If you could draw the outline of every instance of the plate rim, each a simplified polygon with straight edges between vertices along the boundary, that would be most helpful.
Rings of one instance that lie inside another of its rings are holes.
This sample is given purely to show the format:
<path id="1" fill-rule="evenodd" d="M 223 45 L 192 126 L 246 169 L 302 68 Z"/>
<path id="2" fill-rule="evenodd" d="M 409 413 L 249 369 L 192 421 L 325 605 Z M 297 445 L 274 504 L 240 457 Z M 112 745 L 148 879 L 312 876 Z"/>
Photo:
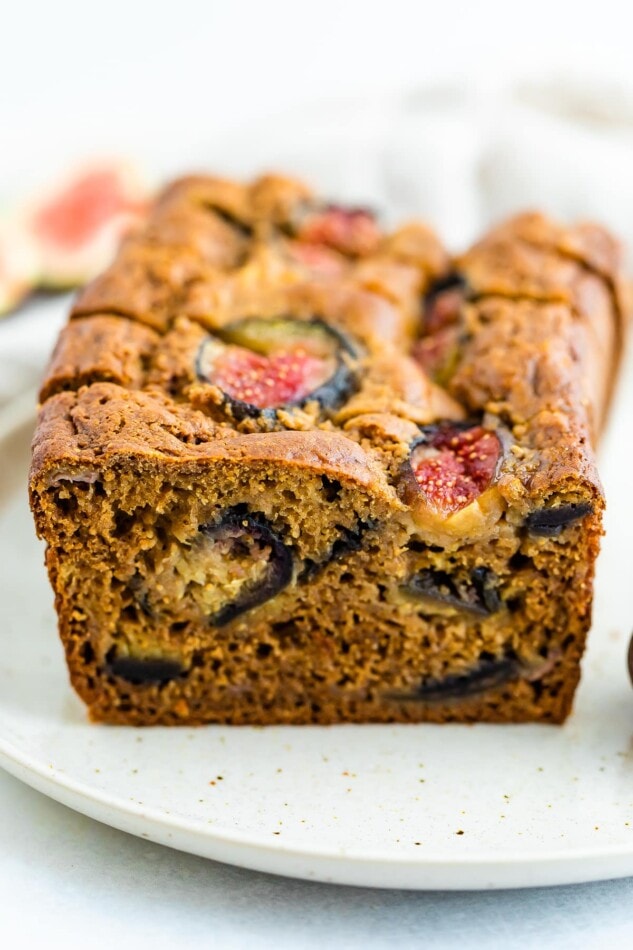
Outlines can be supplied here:
<path id="1" fill-rule="evenodd" d="M 47 770 L 0 735 L 0 767 L 38 791 L 84 815 L 127 833 L 202 857 L 287 877 L 348 885 L 414 890 L 482 890 L 574 884 L 629 876 L 633 874 L 633 850 L 630 846 L 610 847 L 599 851 L 582 848 L 547 854 L 531 851 L 512 856 L 479 851 L 459 858 L 440 852 L 429 852 L 409 857 L 380 852 L 335 851 L 310 844 L 309 849 L 288 845 L 280 839 L 269 841 L 238 829 L 198 827 L 180 816 L 168 815 L 158 809 L 123 800 L 63 774 L 52 767 Z M 153 833 L 140 829 L 144 822 Z M 296 866 L 307 861 L 311 868 Z"/>

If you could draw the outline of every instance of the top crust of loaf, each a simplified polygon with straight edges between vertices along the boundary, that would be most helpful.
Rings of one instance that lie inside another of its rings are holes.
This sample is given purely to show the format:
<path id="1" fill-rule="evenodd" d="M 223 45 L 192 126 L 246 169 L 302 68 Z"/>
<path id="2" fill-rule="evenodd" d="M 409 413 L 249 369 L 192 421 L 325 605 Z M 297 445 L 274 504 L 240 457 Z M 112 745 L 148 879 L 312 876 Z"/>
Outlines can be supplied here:
<path id="1" fill-rule="evenodd" d="M 145 225 L 127 238 L 112 266 L 80 294 L 50 362 L 41 391 L 42 408 L 34 445 L 32 476 L 34 485 L 61 466 L 103 465 L 130 456 L 210 465 L 219 458 L 247 463 L 263 458 L 339 474 L 393 496 L 393 473 L 421 427 L 441 419 L 462 419 L 493 414 L 510 430 L 517 447 L 502 481 L 504 492 L 517 503 L 576 484 L 602 501 L 592 447 L 604 421 L 629 308 L 619 244 L 594 223 L 566 228 L 535 212 L 504 222 L 453 263 L 429 228 L 413 222 L 378 238 L 369 252 L 348 255 L 328 249 L 330 272 L 315 271 L 294 255 L 293 221 L 316 201 L 303 183 L 271 174 L 246 185 L 197 174 L 172 183 L 157 199 Z M 195 354 L 210 332 L 244 316 L 274 317 L 282 314 L 306 320 L 318 316 L 355 340 L 361 352 L 358 388 L 336 411 L 326 414 L 300 408 L 278 413 L 274 426 L 222 418 L 209 386 L 196 377 Z M 454 373 L 444 388 L 434 384 L 408 353 L 421 330 L 421 303 L 426 293 L 454 269 L 466 280 L 465 335 Z"/>

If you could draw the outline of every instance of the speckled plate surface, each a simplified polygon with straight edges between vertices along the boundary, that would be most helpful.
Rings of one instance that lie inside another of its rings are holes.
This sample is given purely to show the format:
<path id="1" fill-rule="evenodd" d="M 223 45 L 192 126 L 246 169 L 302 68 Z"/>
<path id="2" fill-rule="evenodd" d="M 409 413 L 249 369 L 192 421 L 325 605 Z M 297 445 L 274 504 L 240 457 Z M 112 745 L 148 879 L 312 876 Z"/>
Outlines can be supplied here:
<path id="1" fill-rule="evenodd" d="M 594 627 L 574 714 L 563 728 L 531 726 L 401 726 L 397 727 L 130 729 L 90 725 L 68 684 L 39 542 L 35 539 L 25 492 L 29 440 L 33 426 L 31 395 L 0 409 L 0 764 L 25 782 L 79 811 L 131 833 L 204 856 L 275 873 L 351 884 L 412 888 L 496 888 L 578 882 L 633 874 L 633 694 L 625 672 L 625 654 L 631 620 L 633 513 L 629 419 L 633 404 L 633 371 L 603 447 L 603 474 L 609 498 L 608 533 L 599 567 Z M 0 362 L 11 351 L 12 332 L 6 324 L 0 336 Z"/>

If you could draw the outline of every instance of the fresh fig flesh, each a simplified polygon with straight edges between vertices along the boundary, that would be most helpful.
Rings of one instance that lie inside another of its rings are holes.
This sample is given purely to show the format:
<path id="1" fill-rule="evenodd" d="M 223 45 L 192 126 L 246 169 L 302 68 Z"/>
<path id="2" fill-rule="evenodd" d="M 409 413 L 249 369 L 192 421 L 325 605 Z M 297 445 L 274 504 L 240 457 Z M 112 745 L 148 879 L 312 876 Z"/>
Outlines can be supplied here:
<path id="1" fill-rule="evenodd" d="M 374 215 L 369 209 L 345 207 L 332 204 L 323 206 L 314 206 L 303 209 L 298 222 L 293 229 L 296 237 L 306 243 L 326 246 L 350 256 L 363 256 L 376 250 L 382 238 Z"/>
<path id="2" fill-rule="evenodd" d="M 592 513 L 594 507 L 588 502 L 580 502 L 542 508 L 532 513 L 525 520 L 525 525 L 530 535 L 538 537 L 555 537 L 561 534 L 565 528 Z"/>
<path id="3" fill-rule="evenodd" d="M 462 328 L 461 309 L 466 297 L 466 281 L 460 273 L 452 273 L 434 282 L 425 297 L 423 307 L 423 334 L 413 345 L 412 356 L 432 379 L 440 385 L 446 385 L 455 369 L 459 354 L 463 332 Z"/>
<path id="4" fill-rule="evenodd" d="M 197 371 L 199 378 L 220 388 L 235 418 L 243 418 L 279 408 L 304 405 L 310 401 L 315 401 L 325 408 L 332 408 L 344 401 L 355 385 L 354 375 L 345 356 L 353 357 L 356 351 L 343 335 L 318 318 L 307 321 L 284 317 L 266 319 L 253 317 L 240 320 L 217 331 L 217 336 L 204 341 L 198 354 Z"/>
<path id="5" fill-rule="evenodd" d="M 446 703 L 477 696 L 498 688 L 520 677 L 522 672 L 522 665 L 515 656 L 502 656 L 482 655 L 476 665 L 463 674 L 450 674 L 440 679 L 425 679 L 413 693 L 397 698 L 434 703 Z"/>
<path id="6" fill-rule="evenodd" d="M 465 293 L 467 289 L 467 281 L 465 275 L 459 271 L 453 270 L 433 280 L 426 292 L 425 296 L 425 300 L 430 300 L 442 293 L 448 290 L 453 290 L 457 289 L 461 290 Z"/>
<path id="7" fill-rule="evenodd" d="M 445 606 L 449 606 L 476 616 L 485 617 L 497 612 L 501 608 L 502 602 L 499 595 L 496 576 L 489 568 L 479 567 L 471 571 L 468 580 L 458 579 L 443 571 L 431 569 L 423 569 L 411 577 L 405 585 L 406 592 L 422 600 Z"/>
<path id="8" fill-rule="evenodd" d="M 340 534 L 322 560 L 307 559 L 298 577 L 299 582 L 311 581 L 323 569 L 332 562 L 341 560 L 349 554 L 358 551 L 362 546 L 364 535 L 378 526 L 378 522 L 373 520 L 365 521 L 359 520 L 354 529 L 339 525 L 338 527 Z"/>
<path id="9" fill-rule="evenodd" d="M 180 676 L 186 672 L 180 663 L 174 660 L 160 658 L 124 656 L 115 656 L 109 658 L 106 663 L 106 669 L 109 674 L 126 680 L 135 685 L 153 684 L 158 685 L 163 684 Z"/>
<path id="10" fill-rule="evenodd" d="M 314 274 L 324 276 L 339 276 L 345 269 L 346 261 L 340 254 L 331 249 L 320 245 L 305 243 L 298 241 L 289 241 L 286 247 L 286 251 L 291 260 L 307 269 Z"/>
<path id="11" fill-rule="evenodd" d="M 422 438 L 411 448 L 410 465 L 416 483 L 429 506 L 441 514 L 448 516 L 471 503 L 490 486 L 495 476 L 501 455 L 501 444 L 496 433 L 479 425 L 463 425 L 451 421 L 424 428 Z"/>
<path id="12" fill-rule="evenodd" d="M 237 596 L 225 603 L 209 616 L 211 626 L 219 627 L 228 623 L 240 615 L 262 604 L 273 597 L 291 582 L 293 570 L 293 560 L 291 551 L 271 528 L 263 515 L 246 512 L 239 506 L 226 512 L 217 523 L 200 526 L 205 544 L 212 546 L 207 553 L 225 566 L 227 575 L 233 589 L 242 576 Z M 250 578 L 248 569 L 251 564 L 257 569 Z"/>
<path id="13" fill-rule="evenodd" d="M 47 205 L 38 210 L 33 220 L 33 230 L 40 240 L 52 243 L 60 249 L 73 250 L 89 241 L 96 232 L 116 216 L 126 213 L 138 213 L 143 207 L 138 201 L 131 198 L 122 187 L 118 170 L 105 168 L 89 170 L 70 184 Z"/>
<path id="14" fill-rule="evenodd" d="M 464 293 L 459 289 L 450 289 L 439 294 L 425 307 L 424 326 L 425 334 L 431 335 L 449 326 L 453 326 L 459 322 L 461 310 L 464 300 Z"/>

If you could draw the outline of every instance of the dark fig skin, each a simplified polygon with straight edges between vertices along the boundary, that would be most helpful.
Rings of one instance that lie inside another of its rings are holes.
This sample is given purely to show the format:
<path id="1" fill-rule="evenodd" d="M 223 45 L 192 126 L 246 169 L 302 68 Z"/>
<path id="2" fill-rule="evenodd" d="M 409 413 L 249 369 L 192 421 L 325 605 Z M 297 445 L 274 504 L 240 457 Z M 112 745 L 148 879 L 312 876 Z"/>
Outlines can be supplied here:
<path id="1" fill-rule="evenodd" d="M 215 627 L 222 627 L 240 615 L 268 601 L 288 585 L 292 579 L 293 571 L 293 559 L 291 551 L 271 528 L 263 515 L 244 512 L 239 506 L 229 510 L 217 524 L 201 526 L 199 530 L 209 537 L 219 536 L 225 528 L 236 528 L 246 533 L 250 530 L 271 548 L 271 556 L 266 574 L 260 583 L 245 592 L 234 601 L 227 604 L 209 618 L 210 624 Z"/>
<path id="2" fill-rule="evenodd" d="M 498 611 L 503 606 L 496 587 L 496 578 L 493 572 L 483 566 L 471 570 L 469 583 L 459 585 L 447 572 L 425 569 L 412 576 L 404 587 L 407 593 L 419 598 L 450 606 L 479 617 L 486 617 Z"/>
<path id="3" fill-rule="evenodd" d="M 463 291 L 465 295 L 467 291 L 467 282 L 465 276 L 459 272 L 455 271 L 451 272 L 433 281 L 424 295 L 424 301 L 425 305 L 429 304 L 438 296 L 448 290 L 458 290 Z"/>
<path id="4" fill-rule="evenodd" d="M 414 692 L 392 698 L 438 704 L 476 697 L 490 690 L 496 689 L 519 678 L 522 672 L 522 665 L 517 658 L 509 656 L 500 657 L 482 657 L 471 670 L 463 674 L 450 674 L 441 679 L 430 679 L 423 681 Z"/>
<path id="5" fill-rule="evenodd" d="M 115 657 L 108 661 L 105 668 L 109 674 L 126 680 L 135 685 L 160 685 L 181 676 L 186 672 L 180 663 L 174 660 L 157 658 L 146 658 L 127 656 Z"/>
<path id="6" fill-rule="evenodd" d="M 234 228 L 242 237 L 249 238 L 253 236 L 253 227 L 237 217 L 228 210 L 215 204 L 205 204 L 209 211 L 216 215 L 227 224 Z"/>
<path id="7" fill-rule="evenodd" d="M 340 537 L 332 545 L 330 549 L 321 562 L 307 559 L 297 579 L 302 583 L 313 579 L 322 570 L 331 563 L 342 559 L 349 554 L 359 550 L 362 546 L 363 538 L 366 532 L 376 529 L 378 525 L 378 521 L 359 521 L 354 529 L 338 526 L 340 530 Z"/>
<path id="8" fill-rule="evenodd" d="M 432 297 L 448 289 L 466 289 L 467 285 L 467 281 L 465 275 L 458 271 L 453 270 L 435 279 L 430 285 L 425 295 L 426 298 Z"/>
<path id="9" fill-rule="evenodd" d="M 333 374 L 317 388 L 301 399 L 289 401 L 280 406 L 261 408 L 223 392 L 223 406 L 237 422 L 250 418 L 262 418 L 272 422 L 276 421 L 278 409 L 301 408 L 311 402 L 316 402 L 324 410 L 334 410 L 346 401 L 358 387 L 357 375 L 347 361 L 343 357 L 344 353 L 351 359 L 358 358 L 358 352 L 349 339 L 336 328 L 331 326 L 319 317 L 314 316 L 308 321 L 296 321 L 297 324 L 306 323 L 308 327 L 318 328 L 331 339 L 337 350 L 337 364 Z M 205 374 L 203 365 L 206 341 L 200 345 L 196 359 L 196 374 L 199 380 L 206 383 L 212 382 Z M 240 321 L 214 332 L 221 339 L 230 334 Z M 293 320 L 293 317 L 281 317 L 280 320 Z"/>
<path id="10" fill-rule="evenodd" d="M 128 580 L 128 587 L 132 594 L 133 599 L 145 616 L 151 619 L 155 618 L 155 613 L 150 603 L 146 591 L 143 590 L 143 578 L 138 571 Z"/>
<path id="11" fill-rule="evenodd" d="M 530 536 L 543 537 L 555 537 L 561 534 L 566 527 L 580 520 L 593 512 L 593 506 L 588 501 L 543 508 L 531 513 L 524 522 Z"/>
<path id="12" fill-rule="evenodd" d="M 629 644 L 628 655 L 628 670 L 631 681 L 633 684 L 633 636 L 632 636 Z"/>
<path id="13" fill-rule="evenodd" d="M 471 573 L 471 580 L 479 598 L 481 603 L 489 615 L 497 612 L 502 606 L 502 601 L 499 595 L 496 583 L 496 576 L 493 571 L 485 567 L 476 567 Z"/>

